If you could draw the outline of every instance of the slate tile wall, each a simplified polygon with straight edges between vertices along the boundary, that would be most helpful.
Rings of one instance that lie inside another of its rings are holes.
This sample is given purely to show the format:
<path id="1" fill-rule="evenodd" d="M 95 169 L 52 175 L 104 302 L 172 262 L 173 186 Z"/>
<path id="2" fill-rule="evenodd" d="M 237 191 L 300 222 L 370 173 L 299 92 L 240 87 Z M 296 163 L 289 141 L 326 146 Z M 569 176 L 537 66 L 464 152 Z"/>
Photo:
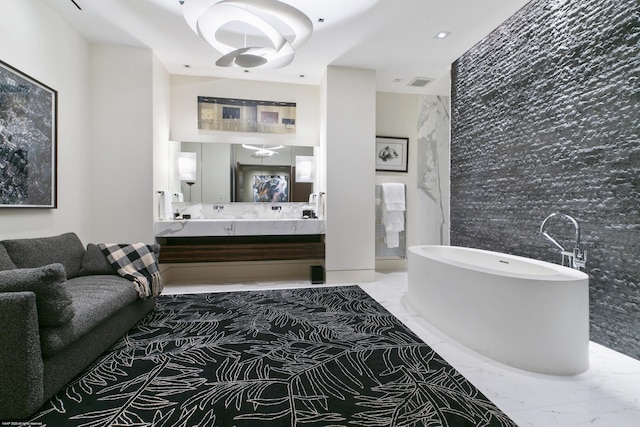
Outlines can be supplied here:
<path id="1" fill-rule="evenodd" d="M 588 272 L 590 281 L 591 340 L 640 359 L 640 13 L 636 0 L 533 0 L 452 65 L 451 244 L 487 249 L 559 263 L 561 258 L 557 249 L 539 234 L 540 224 L 549 213 L 558 212 L 569 214 L 580 222 L 584 247 L 588 252 Z M 550 223 L 550 233 L 568 248 L 573 247 L 574 229 L 568 221 L 555 220 Z"/>

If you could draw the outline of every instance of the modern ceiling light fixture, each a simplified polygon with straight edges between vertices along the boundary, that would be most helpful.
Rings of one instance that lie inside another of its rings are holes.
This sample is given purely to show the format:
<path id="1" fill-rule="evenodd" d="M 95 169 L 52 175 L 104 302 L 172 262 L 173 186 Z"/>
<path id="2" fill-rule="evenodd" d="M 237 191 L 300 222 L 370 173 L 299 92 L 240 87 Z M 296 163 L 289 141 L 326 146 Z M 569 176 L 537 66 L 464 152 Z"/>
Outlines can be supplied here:
<path id="1" fill-rule="evenodd" d="M 311 36 L 313 29 L 312 21 L 299 10 L 285 3 L 275 0 L 185 0 L 182 7 L 185 19 L 194 32 L 224 55 L 215 62 L 219 67 L 262 68 L 269 69 L 282 68 L 293 61 L 296 49 L 303 45 Z"/>

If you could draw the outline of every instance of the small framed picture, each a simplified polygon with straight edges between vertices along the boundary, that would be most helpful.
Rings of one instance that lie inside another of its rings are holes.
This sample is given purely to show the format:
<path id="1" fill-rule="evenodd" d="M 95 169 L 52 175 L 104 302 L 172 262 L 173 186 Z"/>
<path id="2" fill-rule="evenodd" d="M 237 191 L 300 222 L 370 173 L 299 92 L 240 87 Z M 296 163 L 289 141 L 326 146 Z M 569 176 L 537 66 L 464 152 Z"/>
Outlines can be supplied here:
<path id="1" fill-rule="evenodd" d="M 376 171 L 408 172 L 408 138 L 376 136 Z"/>

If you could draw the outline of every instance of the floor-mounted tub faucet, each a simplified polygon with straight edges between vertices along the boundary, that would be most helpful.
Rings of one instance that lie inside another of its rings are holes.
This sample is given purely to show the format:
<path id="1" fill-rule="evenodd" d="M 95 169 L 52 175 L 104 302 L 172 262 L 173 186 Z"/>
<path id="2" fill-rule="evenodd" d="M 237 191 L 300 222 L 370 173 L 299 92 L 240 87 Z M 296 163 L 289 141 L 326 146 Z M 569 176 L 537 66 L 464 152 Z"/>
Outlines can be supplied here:
<path id="1" fill-rule="evenodd" d="M 562 265 L 565 266 L 565 259 L 567 262 L 567 266 L 579 270 L 585 268 L 587 257 L 587 252 L 580 249 L 580 227 L 578 222 L 572 217 L 566 214 L 558 213 L 551 213 L 542 223 L 539 232 L 560 249 L 562 256 Z M 553 238 L 545 231 L 546 222 L 553 217 L 563 217 L 571 221 L 575 229 L 575 246 L 572 251 L 567 251 Z"/>

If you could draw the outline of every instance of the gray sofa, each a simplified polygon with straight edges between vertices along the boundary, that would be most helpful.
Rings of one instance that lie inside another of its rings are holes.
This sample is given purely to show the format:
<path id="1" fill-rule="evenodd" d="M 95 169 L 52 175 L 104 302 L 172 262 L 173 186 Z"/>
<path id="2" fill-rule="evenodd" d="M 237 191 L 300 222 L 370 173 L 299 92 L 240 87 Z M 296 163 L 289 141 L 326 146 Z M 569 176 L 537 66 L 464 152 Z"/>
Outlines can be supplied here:
<path id="1" fill-rule="evenodd" d="M 140 299 L 131 281 L 119 276 L 96 245 L 90 244 L 85 248 L 76 234 L 67 233 L 57 236 L 41 238 L 5 240 L 0 242 L 0 420 L 8 420 L 26 418 L 38 410 L 42 405 L 122 336 L 155 306 L 155 298 Z M 159 245 L 152 245 L 157 260 Z"/>

